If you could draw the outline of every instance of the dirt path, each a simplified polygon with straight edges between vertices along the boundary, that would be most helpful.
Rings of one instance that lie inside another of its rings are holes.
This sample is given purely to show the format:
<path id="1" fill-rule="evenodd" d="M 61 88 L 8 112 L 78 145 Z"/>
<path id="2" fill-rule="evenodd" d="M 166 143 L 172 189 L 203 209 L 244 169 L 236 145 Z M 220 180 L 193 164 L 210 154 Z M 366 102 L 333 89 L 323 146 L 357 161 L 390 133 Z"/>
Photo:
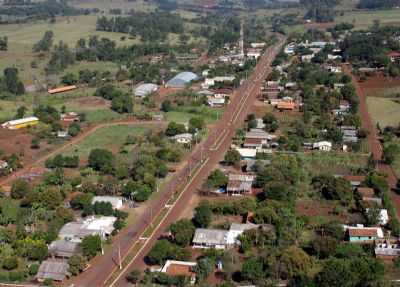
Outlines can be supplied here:
<path id="1" fill-rule="evenodd" d="M 360 84 L 358 80 L 351 72 L 351 68 L 348 66 L 343 66 L 343 69 L 346 74 L 352 77 L 352 81 L 359 99 L 359 112 L 361 117 L 362 123 L 362 128 L 369 132 L 367 139 L 368 141 L 369 148 L 373 156 L 373 158 L 376 163 L 376 167 L 377 171 L 387 174 L 387 178 L 389 185 L 392 189 L 396 187 L 397 182 L 397 178 L 391 166 L 384 163 L 383 160 L 383 148 L 381 143 L 378 138 L 378 133 L 376 127 L 373 122 L 368 112 L 368 109 L 366 101 L 366 94 Z M 391 196 L 393 202 L 396 208 L 398 217 L 400 217 L 400 195 L 392 191 Z"/>
<path id="2" fill-rule="evenodd" d="M 103 128 L 121 125 L 125 125 L 140 126 L 148 124 L 155 124 L 160 125 L 161 123 L 157 121 L 136 121 L 133 119 L 129 119 L 131 120 L 126 120 L 100 124 L 91 126 L 83 132 L 69 141 L 47 154 L 31 163 L 27 165 L 6 177 L 2 178 L 0 181 L 0 186 L 9 185 L 11 182 L 29 172 L 30 169 L 38 165 L 42 164 L 48 159 L 66 150 L 70 147 L 75 145 L 81 142 L 94 133 L 98 130 Z"/>

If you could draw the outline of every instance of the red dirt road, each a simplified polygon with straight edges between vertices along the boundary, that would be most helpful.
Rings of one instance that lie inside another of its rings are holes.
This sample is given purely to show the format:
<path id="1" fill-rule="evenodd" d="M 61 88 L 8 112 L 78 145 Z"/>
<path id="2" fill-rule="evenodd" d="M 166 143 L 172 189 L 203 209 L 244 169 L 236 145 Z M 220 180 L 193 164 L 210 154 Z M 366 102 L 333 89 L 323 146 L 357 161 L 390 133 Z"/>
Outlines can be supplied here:
<path id="1" fill-rule="evenodd" d="M 376 163 L 376 167 L 377 171 L 387 174 L 387 179 L 389 184 L 391 188 L 395 188 L 397 183 L 397 178 L 391 166 L 384 163 L 383 160 L 383 148 L 381 143 L 378 138 L 378 133 L 376 128 L 368 112 L 368 108 L 366 102 L 366 94 L 364 90 L 361 86 L 357 78 L 353 75 L 352 75 L 350 67 L 344 65 L 344 72 L 348 75 L 352 77 L 352 81 L 358 95 L 360 104 L 359 105 L 359 110 L 362 122 L 362 128 L 368 131 L 369 133 L 367 138 L 368 142 L 369 148 L 373 156 L 373 158 Z M 392 191 L 391 196 L 393 202 L 396 208 L 398 217 L 400 217 L 400 195 Z"/>
<path id="2" fill-rule="evenodd" d="M 157 121 L 141 121 L 129 120 L 124 120 L 108 123 L 94 125 L 88 128 L 77 136 L 73 138 L 69 141 L 62 145 L 58 147 L 49 153 L 35 161 L 24 166 L 24 167 L 9 175 L 0 179 L 0 186 L 9 185 L 11 182 L 27 173 L 34 167 L 43 163 L 48 159 L 64 151 L 70 147 L 79 143 L 98 130 L 102 128 L 113 126 L 122 125 L 133 125 L 131 126 L 137 125 L 139 126 L 149 124 L 158 124 L 156 125 L 164 124 Z"/>
<path id="3" fill-rule="evenodd" d="M 142 218 L 132 226 L 129 227 L 113 240 L 113 250 L 109 250 L 104 256 L 95 258 L 91 263 L 92 267 L 77 277 L 69 281 L 65 285 L 73 283 L 75 287 L 98 286 L 130 286 L 125 279 L 126 274 L 134 268 L 145 269 L 144 258 L 159 237 L 171 223 L 177 219 L 196 189 L 200 187 L 214 166 L 222 159 L 224 154 L 229 148 L 237 127 L 243 122 L 253 103 L 259 93 L 262 81 L 271 70 L 269 66 L 286 40 L 280 36 L 278 44 L 267 50 L 258 63 L 250 78 L 246 81 L 236 90 L 232 100 L 226 109 L 222 117 L 210 133 L 209 137 L 196 148 L 186 166 L 171 179 L 162 197 L 148 208 L 154 212 Z M 121 251 L 121 257 L 125 256 L 133 245 L 139 238 L 149 224 L 165 206 L 169 199 L 174 195 L 176 190 L 181 187 L 185 187 L 180 197 L 170 209 L 168 214 L 150 237 L 146 241 L 144 246 L 118 277 L 112 282 L 105 284 L 111 274 L 117 270 L 116 262 L 118 262 L 117 251 L 118 246 Z M 194 167 L 200 165 L 195 175 L 189 178 Z"/>

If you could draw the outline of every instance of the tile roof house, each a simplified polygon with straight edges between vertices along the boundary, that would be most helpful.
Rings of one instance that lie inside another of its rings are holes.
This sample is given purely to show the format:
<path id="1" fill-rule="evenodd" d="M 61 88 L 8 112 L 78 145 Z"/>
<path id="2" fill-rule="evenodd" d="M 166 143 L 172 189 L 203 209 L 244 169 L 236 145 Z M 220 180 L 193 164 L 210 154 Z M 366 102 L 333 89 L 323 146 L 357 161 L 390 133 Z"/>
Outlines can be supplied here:
<path id="1" fill-rule="evenodd" d="M 383 230 L 379 227 L 348 227 L 347 229 L 349 237 L 349 241 L 352 242 L 367 242 L 382 238 L 384 237 Z"/>
<path id="2" fill-rule="evenodd" d="M 196 273 L 193 269 L 197 266 L 196 262 L 179 261 L 171 260 L 167 260 L 161 270 L 162 273 L 165 273 L 170 276 L 180 276 L 189 277 L 190 279 L 190 284 L 193 285 L 196 281 Z"/>
<path id="3" fill-rule="evenodd" d="M 67 262 L 65 261 L 50 259 L 47 260 L 42 262 L 37 273 L 35 278 L 40 282 L 42 282 L 48 279 L 60 282 L 62 281 L 67 277 L 71 275 L 68 271 L 69 266 Z"/>

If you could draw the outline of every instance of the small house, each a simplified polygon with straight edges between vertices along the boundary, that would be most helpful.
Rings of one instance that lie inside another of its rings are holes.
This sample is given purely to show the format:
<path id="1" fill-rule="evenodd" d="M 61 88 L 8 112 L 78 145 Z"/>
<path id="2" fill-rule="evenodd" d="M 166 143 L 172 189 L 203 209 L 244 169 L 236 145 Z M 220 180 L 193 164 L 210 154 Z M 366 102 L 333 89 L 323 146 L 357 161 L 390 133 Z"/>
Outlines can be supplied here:
<path id="1" fill-rule="evenodd" d="M 253 59 L 257 60 L 261 55 L 262 51 L 263 50 L 259 49 L 251 48 L 253 49 L 248 49 L 247 52 L 247 57 Z"/>
<path id="2" fill-rule="evenodd" d="M 69 113 L 61 114 L 61 121 L 70 123 L 71 122 L 79 122 L 80 120 L 80 118 L 78 114 L 74 112 L 67 112 Z"/>
<path id="3" fill-rule="evenodd" d="M 374 191 L 372 188 L 364 187 L 359 187 L 358 186 L 357 191 L 361 197 L 362 201 L 368 204 L 377 205 L 381 206 L 382 204 L 382 199 L 376 196 Z"/>
<path id="4" fill-rule="evenodd" d="M 210 229 L 206 229 L 201 228 L 197 229 L 196 229 L 193 240 L 192 239 L 193 248 L 203 248 L 226 249 L 227 245 L 226 241 L 228 232 L 227 230 Z"/>
<path id="5" fill-rule="evenodd" d="M 262 145 L 267 145 L 267 141 L 263 139 L 259 138 L 246 138 L 243 144 L 243 147 L 246 148 L 260 149 L 264 146 Z"/>
<path id="6" fill-rule="evenodd" d="M 349 239 L 350 242 L 368 242 L 383 238 L 384 237 L 383 230 L 379 227 L 348 227 L 348 231 Z"/>
<path id="7" fill-rule="evenodd" d="M 242 160 L 253 159 L 255 159 L 256 158 L 257 150 L 252 148 L 236 148 L 240 155 Z"/>
<path id="8" fill-rule="evenodd" d="M 190 283 L 191 285 L 195 284 L 196 280 L 196 273 L 194 269 L 197 265 L 197 262 L 179 261 L 171 260 L 167 260 L 161 270 L 162 273 L 165 273 L 170 276 L 175 277 L 179 276 L 180 277 L 186 277 L 190 278 Z"/>
<path id="9" fill-rule="evenodd" d="M 114 229 L 114 224 L 117 219 L 113 216 L 101 216 L 99 217 L 91 216 L 82 221 L 69 222 L 62 227 L 59 232 L 59 238 L 64 239 L 68 241 L 81 242 L 84 237 L 91 235 L 98 235 L 104 239 L 111 234 Z"/>
<path id="10" fill-rule="evenodd" d="M 378 221 L 379 219 L 379 225 L 383 226 L 387 224 L 389 222 L 389 218 L 388 211 L 385 209 L 380 209 L 379 212 Z M 367 214 L 368 213 L 370 209 L 368 207 L 366 210 Z"/>
<path id="11" fill-rule="evenodd" d="M 94 204 L 97 202 L 103 202 L 110 203 L 114 210 L 115 209 L 119 209 L 123 208 L 123 199 L 122 197 L 114 196 L 94 196 L 92 200 L 92 204 Z"/>
<path id="12" fill-rule="evenodd" d="M 178 143 L 182 144 L 186 144 L 191 143 L 192 139 L 193 139 L 193 135 L 189 133 L 185 133 L 176 135 L 175 136 L 171 138 L 174 140 Z"/>
<path id="13" fill-rule="evenodd" d="M 214 97 L 209 97 L 207 100 L 207 104 L 211 107 L 223 107 L 225 104 L 225 98 L 223 97 L 218 97 L 220 98 Z"/>
<path id="14" fill-rule="evenodd" d="M 49 246 L 49 253 L 53 256 L 59 258 L 69 258 L 78 253 L 79 251 L 79 243 L 77 242 L 69 241 L 65 240 L 61 239 L 63 240 L 57 240 L 52 242 Z"/>
<path id="15" fill-rule="evenodd" d="M 393 51 L 387 54 L 387 55 L 392 63 L 399 62 L 400 62 L 400 52 L 396 51 Z"/>
<path id="16" fill-rule="evenodd" d="M 278 102 L 277 106 L 276 106 L 278 110 L 283 111 L 292 111 L 296 108 L 296 104 L 293 102 L 279 101 L 281 102 Z"/>
<path id="17" fill-rule="evenodd" d="M 46 280 L 46 279 L 55 281 L 60 282 L 62 282 L 65 278 L 70 276 L 70 273 L 68 272 L 69 266 L 67 262 L 63 260 L 59 260 L 49 259 L 42 262 L 36 275 L 36 279 L 40 282 L 42 282 Z"/>
<path id="18" fill-rule="evenodd" d="M 377 258 L 385 260 L 392 260 L 400 256 L 400 244 L 399 240 L 390 240 L 384 239 L 386 240 L 377 240 L 375 243 L 375 254 Z"/>
<path id="19" fill-rule="evenodd" d="M 332 150 L 332 143 L 327 141 L 322 141 L 314 143 L 313 144 L 313 149 L 316 150 L 324 151 L 328 151 L 328 152 Z"/>
<path id="20" fill-rule="evenodd" d="M 255 179 L 255 175 L 239 174 L 229 174 L 228 180 L 227 191 L 228 193 L 235 194 L 239 194 L 249 192 L 251 192 L 253 183 Z"/>

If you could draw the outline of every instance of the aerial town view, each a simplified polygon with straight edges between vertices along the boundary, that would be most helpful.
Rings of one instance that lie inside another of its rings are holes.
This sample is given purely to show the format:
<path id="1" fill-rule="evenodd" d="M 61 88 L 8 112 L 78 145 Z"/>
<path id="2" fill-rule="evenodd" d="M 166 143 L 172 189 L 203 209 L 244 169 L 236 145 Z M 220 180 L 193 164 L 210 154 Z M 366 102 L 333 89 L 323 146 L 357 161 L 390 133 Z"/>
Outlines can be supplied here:
<path id="1" fill-rule="evenodd" d="M 187 287 L 400 287 L 400 0 L 2 0 L 0 4 L 0 287 L 62 286 L 67 287 Z"/>

